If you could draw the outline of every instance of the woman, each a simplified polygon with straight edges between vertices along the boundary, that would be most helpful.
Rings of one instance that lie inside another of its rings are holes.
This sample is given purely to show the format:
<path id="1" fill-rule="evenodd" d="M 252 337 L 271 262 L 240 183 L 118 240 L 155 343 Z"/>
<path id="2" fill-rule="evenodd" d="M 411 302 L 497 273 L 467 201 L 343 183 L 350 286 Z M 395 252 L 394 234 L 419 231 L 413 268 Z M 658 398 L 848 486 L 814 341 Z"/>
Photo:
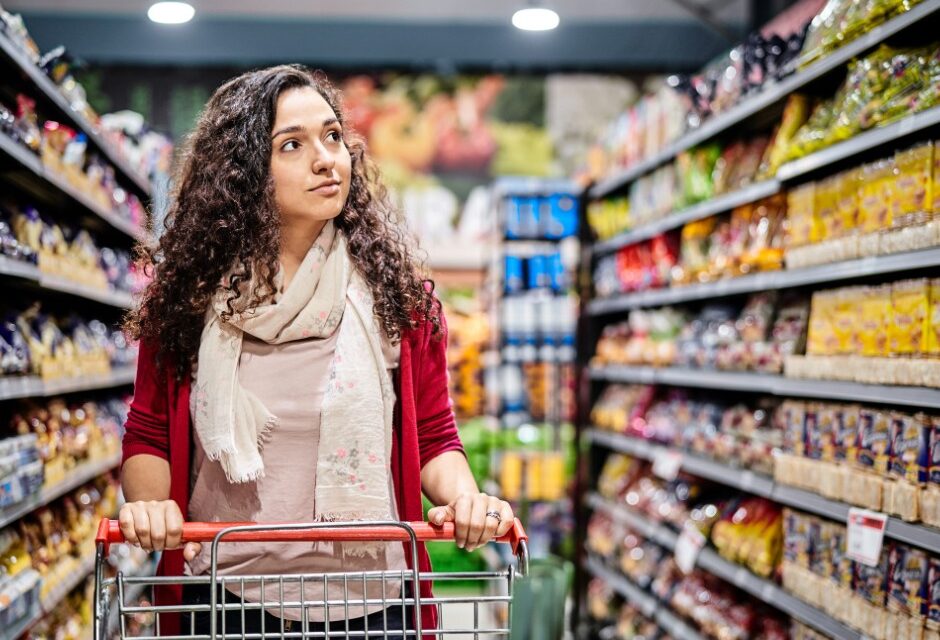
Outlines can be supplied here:
<path id="1" fill-rule="evenodd" d="M 431 284 L 423 279 L 360 139 L 344 128 L 338 93 L 324 77 L 299 66 L 281 66 L 244 74 L 216 90 L 189 139 L 167 224 L 159 245 L 146 251 L 154 276 L 126 330 L 141 341 L 136 387 L 124 437 L 122 531 L 129 542 L 164 552 L 160 575 L 206 574 L 209 549 L 191 543 L 178 551 L 183 520 L 285 522 L 422 519 L 421 489 L 436 506 L 428 516 L 431 523 L 455 522 L 457 546 L 471 550 L 508 531 L 514 518 L 509 504 L 478 491 L 460 444 L 447 392 L 445 349 L 447 325 Z M 412 568 L 402 544 L 256 545 L 237 543 L 219 546 L 219 574 L 277 574 Z M 220 589 L 220 598 L 266 605 L 245 620 L 245 633 L 302 619 L 300 610 L 280 611 L 258 584 Z M 401 607 L 356 606 L 342 620 L 353 628 L 405 628 Z M 175 588 L 158 594 L 163 602 L 207 603 L 208 587 Z M 377 585 L 349 586 L 348 599 L 374 598 Z M 337 620 L 336 611 L 306 611 L 309 621 Z M 422 611 L 422 629 L 437 625 L 433 607 Z M 323 599 L 324 588 L 307 585 L 304 600 Z M 419 550 L 419 571 L 431 569 L 423 545 Z M 176 633 L 179 620 L 163 620 L 163 633 Z M 196 616 L 195 624 L 205 632 L 208 616 Z M 283 601 L 298 601 L 299 593 L 284 592 Z M 228 634 L 242 618 L 225 620 Z M 430 595 L 429 585 L 420 586 L 423 598 Z"/>

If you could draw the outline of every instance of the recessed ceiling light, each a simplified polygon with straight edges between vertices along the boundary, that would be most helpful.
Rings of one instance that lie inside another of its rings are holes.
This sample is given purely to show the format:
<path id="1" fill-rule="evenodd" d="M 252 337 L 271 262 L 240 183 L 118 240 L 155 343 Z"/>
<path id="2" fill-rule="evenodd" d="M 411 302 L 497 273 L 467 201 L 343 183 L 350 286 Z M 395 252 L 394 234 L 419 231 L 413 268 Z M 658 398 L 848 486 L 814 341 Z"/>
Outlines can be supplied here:
<path id="1" fill-rule="evenodd" d="M 522 30 L 537 31 L 543 31 L 555 29 L 560 24 L 560 19 L 557 13 L 553 10 L 541 7 L 529 7 L 516 11 L 512 18 L 512 22 L 515 27 Z"/>
<path id="2" fill-rule="evenodd" d="M 168 1 L 166 2 L 158 2 L 152 5 L 148 11 L 148 16 L 151 21 L 163 24 L 182 24 L 188 22 L 194 17 L 195 11 L 193 6 L 185 2 Z"/>

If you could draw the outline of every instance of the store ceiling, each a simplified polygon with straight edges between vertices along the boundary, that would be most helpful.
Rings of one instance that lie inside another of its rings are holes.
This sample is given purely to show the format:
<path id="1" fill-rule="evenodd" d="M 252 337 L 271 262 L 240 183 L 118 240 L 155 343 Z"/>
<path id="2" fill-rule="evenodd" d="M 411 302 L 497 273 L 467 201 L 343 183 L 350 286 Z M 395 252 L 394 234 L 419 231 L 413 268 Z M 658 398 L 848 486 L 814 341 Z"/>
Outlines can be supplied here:
<path id="1" fill-rule="evenodd" d="M 146 19 L 147 0 L 4 0 L 6 9 L 22 13 L 35 39 L 43 49 L 65 42 L 76 55 L 94 63 L 164 65 L 248 65 L 289 60 L 329 66 L 383 66 L 449 69 L 494 67 L 503 69 L 648 70 L 694 68 L 726 48 L 749 27 L 753 17 L 773 0 L 555 0 L 547 3 L 560 14 L 563 26 L 551 33 L 521 33 L 510 26 L 511 13 L 527 4 L 524 0 L 349 0 L 329 3 L 288 0 L 190 0 L 198 12 L 193 22 L 180 26 L 155 25 Z"/>

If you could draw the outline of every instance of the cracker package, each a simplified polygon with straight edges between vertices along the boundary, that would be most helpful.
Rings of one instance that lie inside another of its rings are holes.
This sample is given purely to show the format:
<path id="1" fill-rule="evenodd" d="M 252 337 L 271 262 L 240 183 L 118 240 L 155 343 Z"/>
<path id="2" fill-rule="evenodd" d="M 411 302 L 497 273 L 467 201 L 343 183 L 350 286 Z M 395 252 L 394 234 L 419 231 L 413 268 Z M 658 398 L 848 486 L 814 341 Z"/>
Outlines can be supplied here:
<path id="1" fill-rule="evenodd" d="M 911 415 L 899 412 L 892 412 L 890 419 L 891 457 L 890 471 L 892 476 L 914 483 L 923 483 L 927 481 L 930 455 L 930 443 L 932 428 L 932 421 L 924 414 Z"/>
<path id="2" fill-rule="evenodd" d="M 930 143 L 925 143 L 895 154 L 895 163 L 897 172 L 893 197 L 892 217 L 895 226 L 904 226 L 923 223 L 928 218 L 932 208 L 933 198 L 933 182 L 934 146 Z"/>
<path id="3" fill-rule="evenodd" d="M 809 568 L 810 558 L 810 528 L 811 518 L 801 513 L 788 509 L 784 509 L 784 558 L 791 563 L 805 568 Z"/>
<path id="4" fill-rule="evenodd" d="M 935 186 L 940 185 L 940 152 L 938 152 L 938 146 L 940 142 L 934 142 L 932 181 L 935 187 L 932 192 L 932 201 L 933 199 L 931 210 L 934 216 L 940 215 L 940 189 Z"/>
<path id="5" fill-rule="evenodd" d="M 817 183 L 815 193 L 815 215 L 817 220 L 816 235 L 812 242 L 819 242 L 838 237 L 842 235 L 839 229 L 838 209 L 839 199 L 839 184 L 838 177 L 834 176 Z"/>
<path id="6" fill-rule="evenodd" d="M 891 319 L 888 326 L 890 352 L 894 355 L 919 355 L 928 351 L 928 345 L 930 306 L 928 283 L 927 279 L 914 279 L 895 283 L 892 287 L 891 299 L 892 303 Z"/>
<path id="7" fill-rule="evenodd" d="M 850 234 L 856 230 L 859 204 L 859 179 L 860 173 L 858 169 L 854 169 L 837 175 L 838 187 L 838 198 L 836 216 L 837 223 L 833 232 L 839 237 Z"/>
<path id="8" fill-rule="evenodd" d="M 929 310 L 927 322 L 927 353 L 930 357 L 935 358 L 940 357 L 940 278 L 929 280 L 928 288 L 929 300 Z"/>
<path id="9" fill-rule="evenodd" d="M 884 545 L 878 564 L 874 566 L 869 566 L 858 562 L 854 562 L 854 573 L 853 588 L 855 593 L 871 604 L 880 607 L 886 606 L 886 598 L 889 545 Z"/>
<path id="10" fill-rule="evenodd" d="M 852 586 L 853 568 L 853 564 L 846 554 L 846 527 L 833 522 L 832 538 L 830 547 L 831 551 L 832 563 L 830 577 L 835 583 L 850 590 Z"/>
<path id="11" fill-rule="evenodd" d="M 815 183 L 810 182 L 790 190 L 787 194 L 787 215 L 789 223 L 788 244 L 791 248 L 811 244 L 820 235 L 818 219 L 815 214 Z"/>
<path id="12" fill-rule="evenodd" d="M 832 290 L 814 292 L 811 301 L 811 308 L 807 339 L 806 354 L 811 355 L 834 355 L 837 351 L 837 344 L 834 327 L 837 299 L 836 292 Z"/>
<path id="13" fill-rule="evenodd" d="M 925 601 L 928 619 L 932 624 L 940 626 L 940 558 L 935 557 L 931 557 L 929 563 Z"/>
<path id="14" fill-rule="evenodd" d="M 784 451 L 802 457 L 805 453 L 804 425 L 805 421 L 806 403 L 798 400 L 786 400 L 780 406 L 776 413 L 779 427 L 783 430 L 784 438 Z M 937 471 L 940 472 L 940 466 Z"/>
<path id="15" fill-rule="evenodd" d="M 859 418 L 859 450 L 858 461 L 861 466 L 871 469 L 879 474 L 885 474 L 888 469 L 890 458 L 890 421 L 889 414 L 885 411 L 868 407 L 861 410 Z"/>
<path id="16" fill-rule="evenodd" d="M 859 353 L 860 347 L 858 342 L 861 331 L 861 303 L 868 287 L 846 287 L 836 291 L 836 300 L 833 325 L 836 348 L 835 353 L 853 355 Z"/>
<path id="17" fill-rule="evenodd" d="M 862 408 L 858 405 L 836 405 L 835 427 L 833 432 L 834 440 L 835 460 L 852 463 L 856 461 L 858 452 L 858 433 L 859 415 Z"/>
<path id="18" fill-rule="evenodd" d="M 893 191 L 894 173 L 894 164 L 893 160 L 883 160 L 864 166 L 861 171 L 861 181 L 858 220 L 859 230 L 864 233 L 872 233 L 881 231 L 891 227 L 891 195 Z"/>
<path id="19" fill-rule="evenodd" d="M 890 608 L 906 613 L 912 616 L 921 616 L 927 593 L 929 565 L 929 559 L 927 553 L 922 550 L 899 544 L 893 544 L 889 556 L 889 590 L 888 595 Z"/>
<path id="20" fill-rule="evenodd" d="M 859 354 L 866 357 L 879 357 L 888 355 L 888 325 L 892 310 L 891 289 L 890 285 L 865 287 L 860 296 L 859 341 Z"/>
<path id="21" fill-rule="evenodd" d="M 820 426 L 819 413 L 822 406 L 816 403 L 808 403 L 804 415 L 804 423 L 803 430 L 805 443 L 804 456 L 809 459 L 818 460 L 822 458 L 823 444 L 824 437 Z"/>
<path id="22" fill-rule="evenodd" d="M 940 416 L 932 416 L 929 437 L 928 474 L 928 478 L 929 482 L 940 486 Z"/>

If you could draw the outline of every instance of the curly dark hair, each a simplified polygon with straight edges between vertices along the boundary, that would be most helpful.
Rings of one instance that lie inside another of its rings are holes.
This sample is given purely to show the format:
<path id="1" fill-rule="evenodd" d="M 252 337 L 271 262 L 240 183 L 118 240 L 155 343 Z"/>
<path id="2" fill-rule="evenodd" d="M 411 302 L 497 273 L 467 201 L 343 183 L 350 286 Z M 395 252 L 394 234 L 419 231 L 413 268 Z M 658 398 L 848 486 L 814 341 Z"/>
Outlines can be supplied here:
<path id="1" fill-rule="evenodd" d="M 279 268 L 280 224 L 270 172 L 271 136 L 279 95 L 290 89 L 308 87 L 315 89 L 333 109 L 342 125 L 344 118 L 340 94 L 323 73 L 297 65 L 284 65 L 246 73 L 219 87 L 208 102 L 186 144 L 175 181 L 165 232 L 157 243 L 138 247 L 144 266 L 153 277 L 138 307 L 125 319 L 125 330 L 133 339 L 142 339 L 155 345 L 160 359 L 175 362 L 178 377 L 188 373 L 197 357 L 205 313 L 229 270 L 234 274 L 224 286 L 230 293 L 229 310 L 244 309 L 260 302 L 275 291 L 274 279 Z M 334 223 L 346 236 L 350 258 L 373 292 L 375 314 L 390 340 L 400 341 L 402 330 L 429 321 L 436 336 L 441 330 L 440 306 L 433 293 L 433 282 L 424 278 L 403 227 L 401 214 L 391 205 L 361 137 L 343 127 L 343 137 L 352 158 L 350 189 L 346 204 Z M 255 281 L 252 291 L 245 284 Z"/>

